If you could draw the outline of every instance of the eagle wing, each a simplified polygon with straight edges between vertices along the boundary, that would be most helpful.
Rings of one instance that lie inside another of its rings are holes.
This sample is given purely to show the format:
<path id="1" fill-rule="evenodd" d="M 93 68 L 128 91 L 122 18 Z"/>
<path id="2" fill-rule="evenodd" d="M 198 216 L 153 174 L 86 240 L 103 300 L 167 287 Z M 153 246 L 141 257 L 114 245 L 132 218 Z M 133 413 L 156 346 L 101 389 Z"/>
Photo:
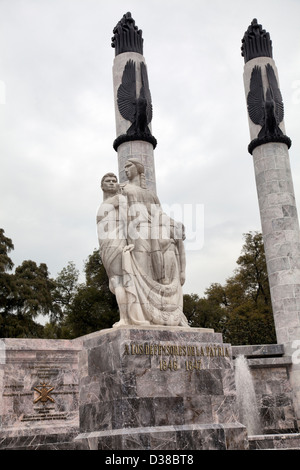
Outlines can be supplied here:
<path id="1" fill-rule="evenodd" d="M 267 76 L 271 93 L 271 95 L 275 103 L 275 112 L 277 123 L 278 124 L 283 120 L 284 114 L 284 107 L 282 97 L 273 67 L 269 64 L 267 64 L 266 67 Z"/>
<path id="2" fill-rule="evenodd" d="M 152 120 L 153 111 L 152 108 L 152 102 L 150 90 L 149 86 L 147 70 L 146 66 L 144 62 L 141 62 L 140 66 L 141 68 L 141 78 L 142 84 L 140 94 L 141 97 L 146 99 L 147 103 L 146 113 L 147 115 L 147 124 L 149 124 Z"/>
<path id="3" fill-rule="evenodd" d="M 136 68 L 135 64 L 133 60 L 129 60 L 126 64 L 123 73 L 122 77 L 122 81 L 118 89 L 117 94 L 117 100 L 118 106 L 120 113 L 124 119 L 128 120 L 133 123 L 135 119 L 136 107 Z"/>
<path id="4" fill-rule="evenodd" d="M 264 98 L 262 78 L 261 68 L 258 66 L 254 66 L 251 76 L 250 83 L 250 90 L 247 97 L 247 103 L 249 116 L 253 123 L 263 126 L 264 124 Z"/>

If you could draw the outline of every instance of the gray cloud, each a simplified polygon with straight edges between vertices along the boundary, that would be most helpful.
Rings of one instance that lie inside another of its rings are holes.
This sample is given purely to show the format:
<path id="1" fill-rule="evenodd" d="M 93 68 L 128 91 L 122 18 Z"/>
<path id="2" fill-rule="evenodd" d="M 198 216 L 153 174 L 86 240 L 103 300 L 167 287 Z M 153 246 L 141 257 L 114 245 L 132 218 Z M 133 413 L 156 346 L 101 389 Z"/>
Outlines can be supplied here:
<path id="1" fill-rule="evenodd" d="M 0 225 L 15 244 L 13 259 L 16 265 L 27 259 L 46 262 L 53 276 L 72 259 L 81 270 L 83 262 L 97 245 L 95 214 L 102 197 L 100 189 L 100 177 L 109 170 L 117 172 L 117 156 L 111 145 L 115 137 L 112 79 L 113 49 L 109 46 L 113 27 L 125 12 L 123 1 L 106 2 L 97 0 L 50 0 L 34 1 L 2 0 L 0 7 L 0 80 L 5 86 L 5 104 L 0 104 L 1 200 Z M 243 82 L 243 59 L 240 54 L 241 38 L 254 16 L 270 32 L 273 42 L 274 58 L 279 71 L 280 83 L 285 103 L 287 133 L 294 140 L 290 153 L 297 201 L 300 199 L 300 174 L 298 128 L 300 109 L 300 73 L 299 30 L 300 4 L 292 0 L 275 0 L 240 2 L 234 0 L 209 2 L 188 0 L 183 3 L 177 0 L 151 1 L 132 0 L 126 6 L 143 32 L 145 57 L 148 67 L 154 110 L 152 129 L 158 143 L 155 155 L 158 194 L 162 203 L 204 204 L 204 242 L 202 250 L 187 252 L 187 279 L 185 291 L 202 294 L 211 282 L 222 282 L 231 275 L 242 245 L 242 234 L 250 230 L 261 230 L 252 161 L 247 151 L 249 136 Z"/>

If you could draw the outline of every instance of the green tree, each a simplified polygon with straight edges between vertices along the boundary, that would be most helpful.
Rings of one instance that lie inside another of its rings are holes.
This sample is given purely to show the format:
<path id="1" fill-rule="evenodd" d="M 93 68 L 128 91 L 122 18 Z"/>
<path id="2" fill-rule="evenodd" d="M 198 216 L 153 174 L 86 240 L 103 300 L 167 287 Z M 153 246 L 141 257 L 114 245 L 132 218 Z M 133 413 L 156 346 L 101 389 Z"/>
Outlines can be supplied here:
<path id="1" fill-rule="evenodd" d="M 52 309 L 52 292 L 55 287 L 55 283 L 50 279 L 47 266 L 43 263 L 38 266 L 34 261 L 28 260 L 22 263 L 15 271 L 15 281 L 17 293 L 15 300 L 15 305 L 16 313 L 25 317 L 35 318 L 39 315 L 45 315 L 51 313 Z"/>
<path id="2" fill-rule="evenodd" d="M 15 292 L 13 309 L 11 313 L 14 323 L 15 330 L 14 337 L 39 337 L 43 336 L 43 328 L 41 324 L 35 321 L 38 316 L 50 314 L 53 309 L 52 294 L 55 287 L 55 282 L 49 277 L 49 273 L 46 264 L 42 263 L 38 266 L 34 261 L 26 260 L 21 265 L 16 268 L 14 276 Z"/>
<path id="3" fill-rule="evenodd" d="M 79 271 L 73 262 L 69 262 L 67 266 L 61 270 L 55 280 L 55 288 L 53 294 L 53 298 L 56 308 L 51 314 L 51 319 L 60 322 L 62 322 L 70 309 L 73 300 L 78 290 Z"/>
<path id="4" fill-rule="evenodd" d="M 206 289 L 204 298 L 199 299 L 189 299 L 189 303 L 195 302 L 193 315 L 189 319 L 192 326 L 212 327 L 218 332 L 222 332 L 224 341 L 234 344 L 259 344 L 276 343 L 276 336 L 272 310 L 270 293 L 262 234 L 258 232 L 250 232 L 244 235 L 244 242 L 234 275 L 227 279 L 224 285 L 214 283 Z M 187 299 L 185 299 L 185 309 L 187 304 Z"/>
<path id="5" fill-rule="evenodd" d="M 250 232 L 244 235 L 245 243 L 243 247 L 241 256 L 238 258 L 237 263 L 239 266 L 237 273 L 236 278 L 244 287 L 247 297 L 252 299 L 252 300 L 256 305 L 270 307 L 271 303 L 270 291 L 267 270 L 262 234 L 258 232 Z"/>
<path id="6" fill-rule="evenodd" d="M 196 294 L 185 294 L 183 297 L 183 310 L 186 316 L 191 327 L 197 327 L 217 329 L 219 332 L 222 325 L 224 314 L 222 307 L 216 303 L 210 301 L 206 298 L 201 298 Z"/>
<path id="7" fill-rule="evenodd" d="M 10 239 L 4 235 L 4 230 L 0 228 L 0 273 L 7 272 L 8 270 L 12 270 L 13 266 L 13 263 L 11 259 L 8 255 L 14 248 L 14 246 L 11 239 Z"/>
<path id="8" fill-rule="evenodd" d="M 0 228 L 0 337 L 6 337 L 8 331 L 12 328 L 8 328 L 9 316 L 14 304 L 15 288 L 13 276 L 7 271 L 11 271 L 13 267 L 13 263 L 10 257 L 9 258 L 9 254 L 14 248 L 14 246 L 11 239 L 10 239 L 4 235 L 4 230 Z"/>
<path id="9" fill-rule="evenodd" d="M 4 230 L 0 228 L 0 337 L 43 337 L 43 327 L 40 323 L 35 321 L 39 315 L 45 315 L 51 312 L 52 308 L 52 291 L 54 287 L 54 282 L 50 279 L 46 264 L 41 264 L 38 267 L 34 261 L 24 261 L 21 265 L 16 268 L 14 273 L 9 273 L 13 267 L 13 263 L 8 254 L 14 247 L 12 241 L 4 235 Z"/>
<path id="10" fill-rule="evenodd" d="M 258 232 L 250 232 L 244 235 L 245 242 L 243 246 L 241 255 L 237 261 L 238 267 L 234 276 L 227 281 L 226 286 L 228 295 L 230 299 L 230 306 L 227 324 L 227 338 L 234 344 L 245 344 L 276 343 L 276 335 L 271 303 L 271 299 L 265 255 L 262 234 Z"/>
<path id="11" fill-rule="evenodd" d="M 95 249 L 93 253 L 88 258 L 85 264 L 85 273 L 86 283 L 81 285 L 78 289 L 71 303 L 65 324 L 70 333 L 70 337 L 76 337 L 91 333 L 98 330 L 106 328 L 111 328 L 114 323 L 119 319 L 119 313 L 116 299 L 109 289 L 109 283 L 107 275 L 99 254 L 99 250 Z"/>
<path id="12" fill-rule="evenodd" d="M 68 338 L 71 334 L 66 323 L 68 316 L 71 312 L 72 304 L 80 286 L 78 282 L 79 278 L 79 271 L 73 262 L 69 262 L 67 266 L 62 269 L 58 274 L 55 280 L 55 286 L 52 293 L 52 308 L 49 317 L 49 321 L 45 324 L 44 331 L 44 338 Z"/>
<path id="13" fill-rule="evenodd" d="M 4 230 L 0 228 L 0 337 L 28 337 L 73 338 L 105 328 L 110 328 L 120 318 L 115 296 L 110 291 L 108 278 L 97 249 L 89 256 L 85 264 L 85 283 L 78 284 L 79 272 L 71 261 L 58 275 L 56 279 L 50 278 L 46 264 L 38 265 L 31 260 L 24 261 L 12 274 L 13 264 L 9 254 L 14 248 L 12 241 L 4 235 Z M 214 283 L 206 289 L 203 299 L 196 294 L 184 294 L 184 311 L 191 326 L 209 328 L 222 333 L 224 341 L 234 344 L 252 344 L 275 343 L 276 339 L 262 236 L 259 232 L 250 232 L 244 235 L 244 244 L 234 273 L 223 285 Z M 36 321 L 39 315 L 49 315 L 49 321 L 44 327 Z"/>

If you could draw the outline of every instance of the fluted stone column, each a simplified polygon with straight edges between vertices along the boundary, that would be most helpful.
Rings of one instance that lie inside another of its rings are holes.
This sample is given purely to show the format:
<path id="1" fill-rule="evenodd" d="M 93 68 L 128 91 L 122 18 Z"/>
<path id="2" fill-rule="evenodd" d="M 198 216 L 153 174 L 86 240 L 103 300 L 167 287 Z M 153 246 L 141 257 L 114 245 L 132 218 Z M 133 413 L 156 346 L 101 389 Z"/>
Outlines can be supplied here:
<path id="1" fill-rule="evenodd" d="M 296 340 L 300 340 L 300 248 L 299 225 L 288 150 L 291 144 L 290 139 L 286 136 L 283 118 L 283 104 L 279 86 L 278 73 L 272 55 L 272 43 L 269 35 L 254 19 L 242 39 L 242 54 L 245 60 L 244 75 L 244 81 L 248 112 L 250 134 L 251 140 L 248 149 L 253 158 L 258 198 L 271 296 L 274 319 L 278 343 L 284 344 L 286 355 L 293 355 Z M 294 362 L 291 371 L 291 378 L 294 394 L 296 412 L 300 421 L 300 366 Z"/>
<path id="2" fill-rule="evenodd" d="M 144 84 L 141 66 L 143 62 L 147 73 L 147 68 L 143 52 L 143 44 L 142 31 L 136 27 L 130 13 L 126 13 L 114 29 L 114 35 L 112 45 L 115 49 L 115 57 L 113 65 L 113 80 L 116 126 L 116 139 L 114 142 L 114 147 L 118 154 L 119 179 L 122 184 L 127 179 L 125 174 L 124 167 L 128 158 L 138 158 L 145 167 L 145 175 L 147 187 L 156 193 L 155 163 L 154 165 L 154 149 L 156 145 L 156 140 L 152 135 L 151 123 L 152 115 L 152 106 L 150 92 L 148 85 L 148 79 Z M 150 120 L 147 124 L 151 134 L 139 130 L 136 132 L 127 133 L 132 124 L 128 117 L 130 113 L 130 102 L 136 100 L 140 97 L 143 84 L 146 89 L 147 110 L 151 110 Z M 133 62 L 135 69 L 135 85 L 134 96 L 130 95 L 132 90 L 131 85 L 128 81 L 132 82 L 132 76 L 124 77 L 124 70 L 129 61 Z M 121 103 L 118 97 L 118 91 L 123 81 L 126 96 Z"/>

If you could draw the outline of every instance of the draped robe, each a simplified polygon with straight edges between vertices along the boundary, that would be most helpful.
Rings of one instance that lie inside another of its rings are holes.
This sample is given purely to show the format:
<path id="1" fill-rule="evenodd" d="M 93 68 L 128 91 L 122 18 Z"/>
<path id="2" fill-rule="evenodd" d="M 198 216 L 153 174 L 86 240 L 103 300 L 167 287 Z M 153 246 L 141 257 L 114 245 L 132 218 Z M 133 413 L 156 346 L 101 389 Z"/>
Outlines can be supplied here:
<path id="1" fill-rule="evenodd" d="M 111 230 L 108 237 L 102 240 L 99 234 L 100 254 L 109 278 L 116 274 L 122 277 L 122 285 L 124 289 L 124 302 L 126 306 L 128 324 L 143 325 L 151 324 L 177 326 L 189 326 L 183 311 L 183 297 L 180 279 L 181 261 L 178 245 L 174 237 L 174 221 L 163 213 L 157 196 L 147 189 L 129 183 L 121 186 L 121 195 L 115 197 L 119 197 L 119 205 L 115 204 L 115 214 L 116 222 L 115 227 L 111 223 Z M 110 288 L 114 291 L 111 281 Z M 127 204 L 124 204 L 124 196 Z"/>

